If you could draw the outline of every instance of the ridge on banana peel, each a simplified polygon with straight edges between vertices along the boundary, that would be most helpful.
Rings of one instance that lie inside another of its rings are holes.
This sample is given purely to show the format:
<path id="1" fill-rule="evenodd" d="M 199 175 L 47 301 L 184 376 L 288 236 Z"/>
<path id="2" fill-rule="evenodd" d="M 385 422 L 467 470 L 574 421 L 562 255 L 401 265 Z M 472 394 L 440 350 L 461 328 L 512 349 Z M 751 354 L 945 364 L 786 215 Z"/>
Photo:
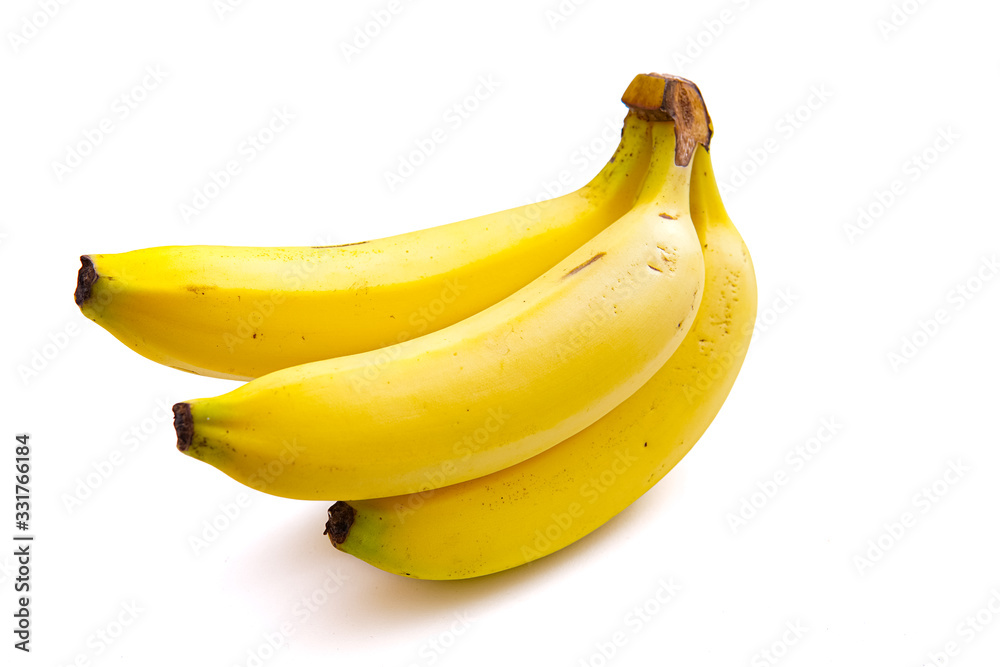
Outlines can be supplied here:
<path id="1" fill-rule="evenodd" d="M 369 500 L 338 502 L 329 509 L 325 532 L 336 548 L 389 572 L 422 579 L 459 579 L 489 574 L 530 562 L 570 545 L 606 523 L 651 488 L 691 449 L 713 420 L 731 390 L 748 349 L 756 315 L 757 295 L 753 266 L 745 244 L 724 209 L 716 183 L 707 146 L 697 146 L 691 184 L 691 214 L 704 251 L 706 278 L 704 296 L 690 331 L 664 366 L 631 397 L 586 429 L 531 459 L 484 477 L 425 492 Z M 663 85 L 654 75 L 637 77 L 634 88 L 648 93 Z"/>
<path id="2" fill-rule="evenodd" d="M 265 248 L 214 246 L 165 246 L 123 253 L 83 255 L 74 299 L 84 314 L 139 354 L 162 364 L 201 375 L 246 380 L 299 364 L 378 349 L 439 330 L 499 302 L 544 273 L 631 208 L 645 176 L 650 154 L 649 122 L 631 111 L 625 118 L 620 145 L 604 169 L 584 187 L 563 196 L 451 224 L 375 240 L 338 246 Z"/>
<path id="3" fill-rule="evenodd" d="M 213 465 L 240 482 L 253 486 L 259 470 L 281 459 L 283 472 L 257 488 L 275 495 L 301 499 L 372 498 L 436 488 L 489 474 L 527 459 L 589 426 L 640 388 L 674 353 L 693 321 L 702 296 L 705 263 L 688 208 L 692 155 L 682 164 L 685 146 L 707 140 L 707 115 L 688 81 L 677 85 L 678 122 L 652 119 L 653 156 L 635 207 L 543 275 L 503 301 L 449 327 L 385 349 L 293 367 L 264 376 L 220 397 L 180 403 L 174 407 L 179 450 Z M 288 462 L 283 457 L 291 444 L 297 452 Z M 704 121 L 690 124 L 700 114 Z"/>

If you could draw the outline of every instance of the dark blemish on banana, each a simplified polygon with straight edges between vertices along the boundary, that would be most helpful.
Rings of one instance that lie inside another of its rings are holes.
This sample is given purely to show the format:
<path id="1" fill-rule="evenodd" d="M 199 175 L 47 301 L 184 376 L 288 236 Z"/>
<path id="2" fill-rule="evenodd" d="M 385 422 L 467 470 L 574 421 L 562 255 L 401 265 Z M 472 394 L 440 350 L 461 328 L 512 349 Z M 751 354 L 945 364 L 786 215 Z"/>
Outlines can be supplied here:
<path id="1" fill-rule="evenodd" d="M 600 252 L 578 266 L 574 268 L 564 275 L 563 278 L 565 278 L 574 274 L 575 274 L 583 269 L 606 255 L 606 252 Z"/>
<path id="2" fill-rule="evenodd" d="M 368 241 L 363 241 L 359 242 L 350 243 L 334 245 L 316 246 L 310 246 L 310 248 L 315 249 L 337 248 L 344 247 L 360 245 L 365 244 L 370 242 Z"/>

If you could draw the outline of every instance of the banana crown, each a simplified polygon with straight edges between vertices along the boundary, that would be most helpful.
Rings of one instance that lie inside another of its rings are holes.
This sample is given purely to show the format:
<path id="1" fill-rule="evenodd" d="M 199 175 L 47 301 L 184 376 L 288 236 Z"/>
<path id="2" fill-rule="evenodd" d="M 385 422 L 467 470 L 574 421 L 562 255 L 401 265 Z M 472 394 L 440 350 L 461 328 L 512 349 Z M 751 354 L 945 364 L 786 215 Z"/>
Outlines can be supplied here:
<path id="1" fill-rule="evenodd" d="M 708 149 L 712 134 L 712 124 L 700 90 L 692 81 L 677 76 L 653 73 L 637 75 L 626 90 L 621 101 L 640 117 L 654 121 L 672 120 L 675 124 L 676 144 L 675 161 L 678 166 L 689 166 L 698 143 Z"/>

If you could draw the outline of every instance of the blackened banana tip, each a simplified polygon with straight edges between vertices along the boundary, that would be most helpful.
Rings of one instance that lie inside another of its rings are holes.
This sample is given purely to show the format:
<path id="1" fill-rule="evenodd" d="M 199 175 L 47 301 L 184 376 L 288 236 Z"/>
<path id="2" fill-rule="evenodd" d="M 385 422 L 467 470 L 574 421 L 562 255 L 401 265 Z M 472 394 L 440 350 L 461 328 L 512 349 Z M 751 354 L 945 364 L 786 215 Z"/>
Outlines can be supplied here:
<path id="1" fill-rule="evenodd" d="M 354 522 L 355 518 L 355 509 L 347 503 L 342 501 L 337 501 L 328 509 L 328 519 L 325 526 L 324 535 L 328 535 L 332 544 L 336 547 L 345 541 Z"/>
<path id="2" fill-rule="evenodd" d="M 178 403 L 173 406 L 173 411 L 174 417 L 173 422 L 177 437 L 177 448 L 182 452 L 187 451 L 191 445 L 193 438 L 193 419 L 191 413 L 191 409 L 189 403 Z"/>
<path id="3" fill-rule="evenodd" d="M 74 296 L 75 302 L 77 306 L 82 306 L 85 302 L 89 300 L 92 294 L 92 288 L 98 279 L 98 275 L 94 266 L 93 262 L 89 256 L 84 255 L 80 257 L 81 266 L 78 272 L 78 280 Z"/>

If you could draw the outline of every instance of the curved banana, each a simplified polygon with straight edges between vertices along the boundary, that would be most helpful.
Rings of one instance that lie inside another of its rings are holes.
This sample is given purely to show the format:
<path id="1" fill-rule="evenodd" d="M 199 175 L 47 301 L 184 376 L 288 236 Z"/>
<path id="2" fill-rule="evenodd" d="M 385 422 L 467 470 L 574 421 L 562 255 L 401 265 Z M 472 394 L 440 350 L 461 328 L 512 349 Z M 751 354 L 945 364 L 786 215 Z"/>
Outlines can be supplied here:
<path id="1" fill-rule="evenodd" d="M 525 460 L 590 425 L 631 395 L 668 361 L 691 325 L 702 295 L 705 266 L 689 210 L 690 165 L 675 165 L 675 123 L 653 122 L 653 152 L 646 180 L 635 207 L 539 278 L 501 302 L 445 329 L 381 350 L 297 366 L 256 379 L 223 396 L 175 405 L 178 448 L 250 486 L 270 464 L 280 461 L 282 470 L 261 489 L 276 495 L 301 499 L 368 498 L 420 491 L 479 477 Z M 678 123 L 676 130 L 685 145 L 692 129 Z M 692 117 L 700 111 L 694 102 L 682 112 Z"/>
<path id="2" fill-rule="evenodd" d="M 82 256 L 75 298 L 83 313 L 138 353 L 160 363 L 198 374 L 231 379 L 249 379 L 298 364 L 373 350 L 439 330 L 499 302 L 544 273 L 631 208 L 647 170 L 650 151 L 649 124 L 632 112 L 626 116 L 620 145 L 606 167 L 585 187 L 560 197 L 456 223 L 372 241 L 329 247 L 266 248 L 211 246 L 169 246 L 116 254 Z"/>
<path id="3" fill-rule="evenodd" d="M 731 389 L 747 351 L 756 315 L 756 283 L 749 253 L 722 207 L 706 149 L 697 149 L 692 180 L 692 213 L 704 250 L 706 273 L 705 293 L 695 323 L 674 355 L 650 381 L 605 417 L 578 434 L 527 461 L 485 477 L 422 493 L 362 501 L 338 502 L 330 508 L 326 531 L 335 547 L 389 572 L 422 579 L 458 579 L 483 575 L 518 566 L 566 547 L 604 524 L 646 492 L 686 454 L 711 423 Z"/>

